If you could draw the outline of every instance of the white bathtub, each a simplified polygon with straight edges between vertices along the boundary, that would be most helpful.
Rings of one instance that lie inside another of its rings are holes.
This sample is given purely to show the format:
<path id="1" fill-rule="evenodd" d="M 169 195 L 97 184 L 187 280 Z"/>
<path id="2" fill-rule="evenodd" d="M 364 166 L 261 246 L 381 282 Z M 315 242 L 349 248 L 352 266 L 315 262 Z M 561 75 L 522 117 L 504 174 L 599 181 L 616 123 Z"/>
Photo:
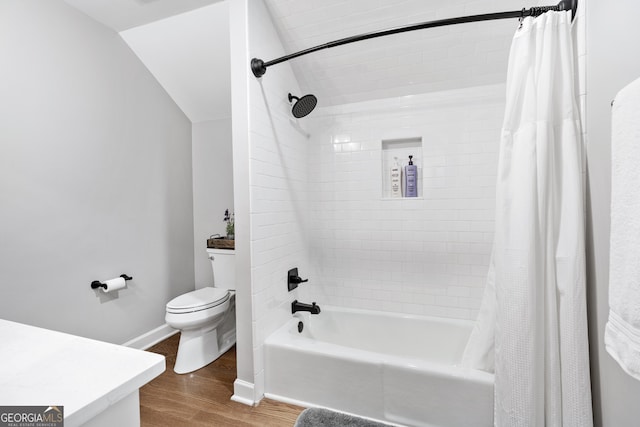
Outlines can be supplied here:
<path id="1" fill-rule="evenodd" d="M 489 427 L 493 425 L 493 375 L 481 371 L 460 369 L 458 365 L 473 323 L 466 321 L 430 317 L 401 315 L 323 306 L 320 314 L 298 313 L 285 325 L 270 336 L 265 343 L 265 395 L 270 398 L 306 406 L 321 406 L 382 421 L 417 427 Z M 303 321 L 303 332 L 298 332 L 298 322 Z"/>

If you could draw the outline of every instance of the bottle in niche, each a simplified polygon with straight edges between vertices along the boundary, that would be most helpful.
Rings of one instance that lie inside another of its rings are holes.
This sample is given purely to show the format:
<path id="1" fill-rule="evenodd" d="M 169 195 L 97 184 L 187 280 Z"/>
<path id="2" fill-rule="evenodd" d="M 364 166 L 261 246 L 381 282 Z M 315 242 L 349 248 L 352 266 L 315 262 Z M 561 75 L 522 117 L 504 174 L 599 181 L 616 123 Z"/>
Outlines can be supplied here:
<path id="1" fill-rule="evenodd" d="M 417 184 L 418 177 L 417 176 L 417 166 L 413 164 L 412 160 L 413 156 L 409 154 L 409 163 L 405 166 L 404 170 L 405 184 L 405 197 L 417 197 L 418 193 Z"/>
<path id="2" fill-rule="evenodd" d="M 394 163 L 390 170 L 391 188 L 391 198 L 402 198 L 401 179 L 401 169 L 398 163 L 397 157 L 394 157 Z"/>

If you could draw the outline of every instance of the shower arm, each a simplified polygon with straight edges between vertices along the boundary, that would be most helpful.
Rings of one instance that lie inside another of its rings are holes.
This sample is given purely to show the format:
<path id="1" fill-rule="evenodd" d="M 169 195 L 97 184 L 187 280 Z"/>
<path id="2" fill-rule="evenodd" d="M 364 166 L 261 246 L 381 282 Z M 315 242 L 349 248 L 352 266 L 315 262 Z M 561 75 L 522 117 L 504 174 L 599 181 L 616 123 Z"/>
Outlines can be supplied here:
<path id="1" fill-rule="evenodd" d="M 572 21 L 575 17 L 578 0 L 561 0 L 556 6 L 547 6 L 533 7 L 516 11 L 483 14 L 444 19 L 403 26 L 377 32 L 372 32 L 344 38 L 316 46 L 271 60 L 266 62 L 257 58 L 251 59 L 251 69 L 255 77 L 260 77 L 265 74 L 267 67 L 301 56 L 321 50 L 369 39 L 416 30 L 464 23 L 512 18 L 524 18 L 530 16 L 538 16 L 548 11 L 572 11 Z"/>

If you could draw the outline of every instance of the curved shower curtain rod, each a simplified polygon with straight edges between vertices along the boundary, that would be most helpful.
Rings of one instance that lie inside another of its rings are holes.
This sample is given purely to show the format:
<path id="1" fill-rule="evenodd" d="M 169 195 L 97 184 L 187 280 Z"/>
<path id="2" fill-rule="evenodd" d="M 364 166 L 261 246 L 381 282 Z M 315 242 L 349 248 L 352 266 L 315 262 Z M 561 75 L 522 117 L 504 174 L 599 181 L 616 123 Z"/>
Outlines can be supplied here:
<path id="1" fill-rule="evenodd" d="M 538 16 L 548 11 L 572 11 L 572 19 L 575 18 L 578 0 L 561 0 L 556 6 L 547 6 L 533 7 L 516 11 L 494 13 L 474 15 L 431 21 L 394 28 L 377 32 L 372 32 L 345 38 L 330 42 L 277 58 L 266 62 L 257 58 L 251 59 L 251 69 L 255 77 L 260 77 L 265 74 L 267 67 L 304 55 L 321 50 L 368 39 L 427 28 L 431 28 L 456 24 L 492 20 L 512 18 L 522 18 L 530 16 Z"/>

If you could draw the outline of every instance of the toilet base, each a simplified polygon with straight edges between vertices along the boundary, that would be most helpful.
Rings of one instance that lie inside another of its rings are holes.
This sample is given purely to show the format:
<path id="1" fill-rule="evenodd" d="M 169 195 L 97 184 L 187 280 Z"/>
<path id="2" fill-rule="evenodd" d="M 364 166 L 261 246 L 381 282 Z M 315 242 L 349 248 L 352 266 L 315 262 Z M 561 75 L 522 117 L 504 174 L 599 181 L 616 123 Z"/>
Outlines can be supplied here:
<path id="1" fill-rule="evenodd" d="M 174 371 L 178 374 L 184 374 L 192 372 L 201 368 L 214 361 L 231 348 L 235 343 L 235 330 L 232 335 L 228 333 L 223 334 L 219 344 L 217 327 L 204 333 L 200 330 L 182 330 L 180 338 Z"/>

